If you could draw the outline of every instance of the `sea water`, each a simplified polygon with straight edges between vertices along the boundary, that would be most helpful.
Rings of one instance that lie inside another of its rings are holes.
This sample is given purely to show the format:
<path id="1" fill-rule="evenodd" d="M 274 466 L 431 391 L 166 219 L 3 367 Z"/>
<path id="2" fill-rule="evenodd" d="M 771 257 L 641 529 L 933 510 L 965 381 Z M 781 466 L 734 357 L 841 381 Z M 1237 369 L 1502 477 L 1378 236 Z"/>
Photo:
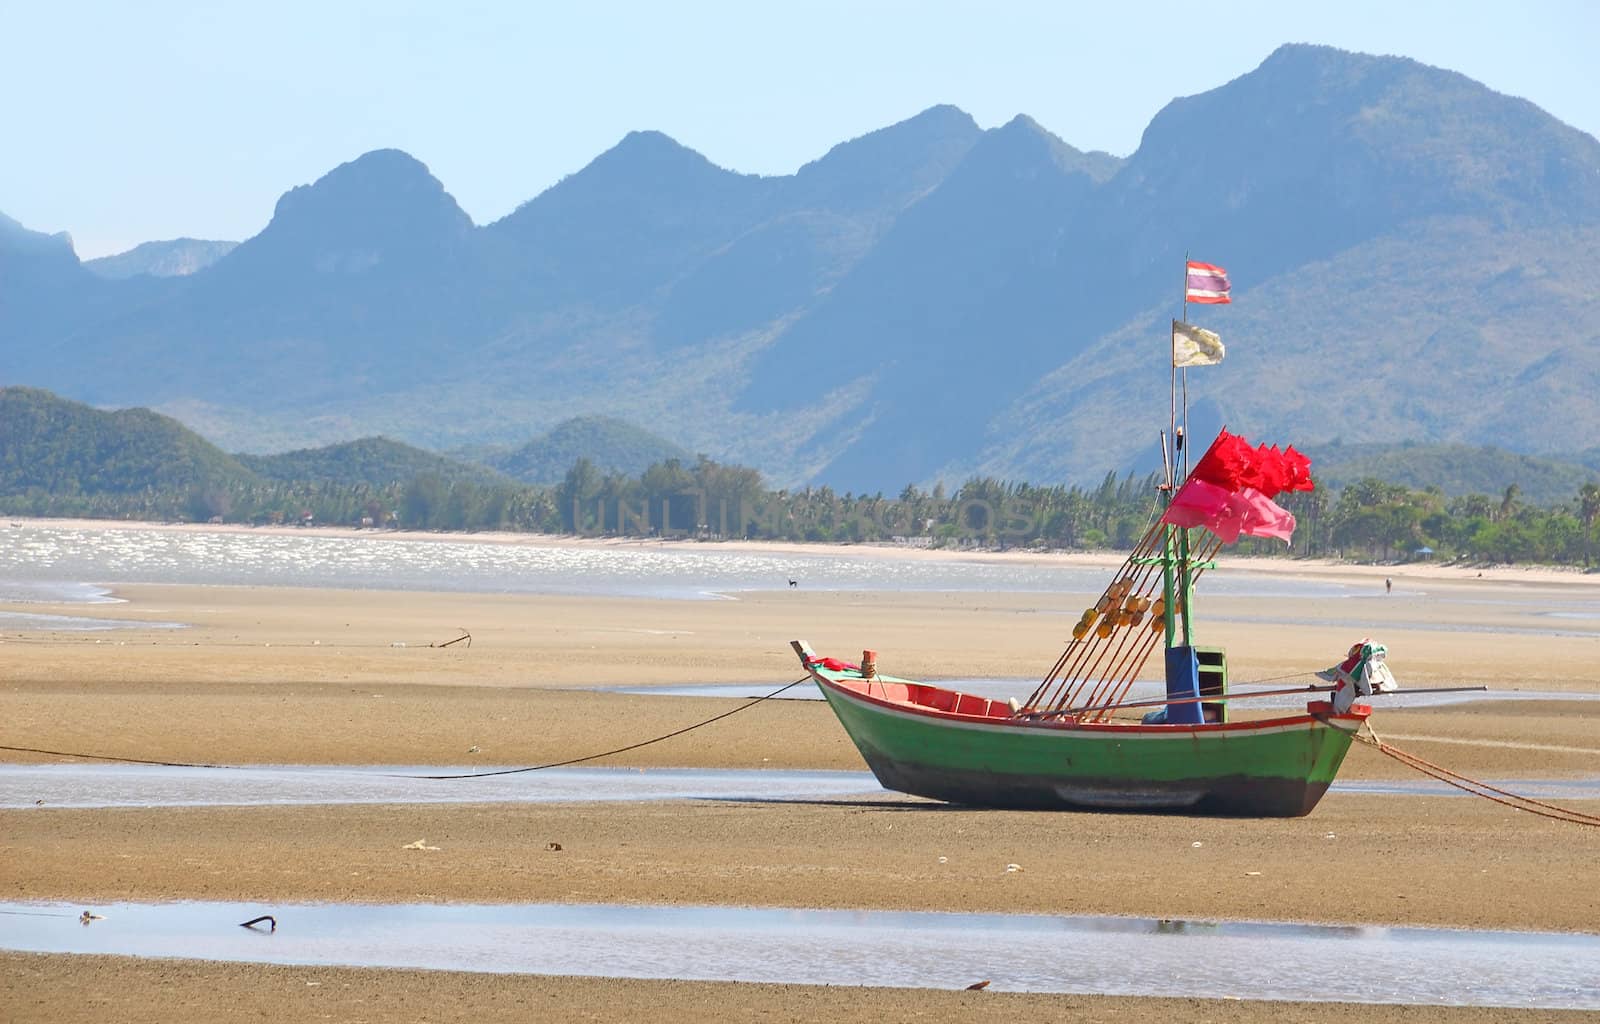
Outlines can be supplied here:
<path id="1" fill-rule="evenodd" d="M 880 553 L 756 551 L 693 543 L 622 545 L 509 543 L 448 534 L 425 539 L 384 536 L 330 536 L 315 532 L 216 531 L 194 528 L 86 528 L 54 523 L 10 529 L 0 541 L 0 603 L 8 603 L 85 584 L 152 583 L 313 587 L 700 599 L 734 596 L 741 592 L 789 589 L 789 581 L 806 590 L 968 592 L 1025 592 L 1085 596 L 1101 592 L 1108 580 L 1105 568 L 1004 560 L 885 557 Z M 1344 584 L 1253 574 L 1217 574 L 1207 579 L 1208 592 L 1237 596 L 1344 596 L 1354 591 Z M 1082 600 L 1075 599 L 1060 606 L 1076 615 Z"/>
<path id="2" fill-rule="evenodd" d="M 1045 915 L 711 907 L 527 904 L 522 905 L 179 903 L 94 905 L 89 919 L 82 904 L 0 902 L 0 949 L 60 954 L 104 954 L 280 964 L 454 970 L 499 973 L 956 989 L 984 980 L 996 991 L 1582 1009 L 1600 1009 L 1600 935 Z M 263 914 L 275 918 L 276 928 L 239 926 Z"/>

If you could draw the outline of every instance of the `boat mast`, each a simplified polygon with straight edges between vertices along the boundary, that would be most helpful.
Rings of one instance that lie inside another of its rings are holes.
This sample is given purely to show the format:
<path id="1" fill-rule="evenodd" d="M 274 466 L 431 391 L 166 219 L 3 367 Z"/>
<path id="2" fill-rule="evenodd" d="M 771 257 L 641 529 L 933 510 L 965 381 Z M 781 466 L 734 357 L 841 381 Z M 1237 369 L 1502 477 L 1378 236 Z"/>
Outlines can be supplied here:
<path id="1" fill-rule="evenodd" d="M 1164 624 L 1166 647 L 1193 645 L 1189 612 L 1192 594 L 1191 557 L 1188 530 L 1167 522 L 1163 527 L 1162 559 Z M 1178 416 L 1179 375 L 1171 340 L 1169 336 L 1169 434 L 1174 440 L 1171 458 L 1165 459 L 1166 501 L 1168 508 L 1188 470 L 1187 367 L 1182 370 L 1182 415 L 1181 427 Z M 1182 287 L 1181 322 L 1187 322 L 1188 256 L 1187 250 L 1184 257 L 1184 279 Z"/>

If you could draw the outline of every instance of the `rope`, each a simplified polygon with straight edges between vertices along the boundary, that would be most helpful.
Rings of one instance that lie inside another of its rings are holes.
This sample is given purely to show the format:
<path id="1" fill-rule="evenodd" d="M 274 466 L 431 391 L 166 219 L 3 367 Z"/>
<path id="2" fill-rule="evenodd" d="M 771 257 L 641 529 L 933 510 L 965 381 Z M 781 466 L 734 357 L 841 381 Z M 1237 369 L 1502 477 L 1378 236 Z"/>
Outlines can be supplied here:
<path id="1" fill-rule="evenodd" d="M 97 636 L 65 637 L 57 636 L 0 636 L 0 643 L 42 646 L 68 646 L 89 645 L 112 646 L 155 646 L 181 648 L 195 647 L 218 648 L 266 648 L 340 650 L 367 649 L 443 649 L 459 644 L 471 648 L 472 636 L 467 630 L 457 627 L 461 631 L 461 635 L 445 641 L 394 641 L 386 643 L 310 642 L 268 642 L 168 640 L 157 639 L 135 640 Z M 144 623 L 125 620 L 136 628 Z"/>
<path id="2" fill-rule="evenodd" d="M 1600 828 L 1600 816 L 1594 815 L 1513 793 L 1481 781 L 1472 779 L 1381 741 L 1368 723 L 1364 723 L 1366 730 L 1357 732 L 1356 738 L 1386 755 L 1413 769 L 1472 795 L 1479 796 L 1512 809 L 1555 820 Z"/>
<path id="3" fill-rule="evenodd" d="M 714 723 L 774 698 L 795 686 L 811 680 L 808 674 L 766 695 L 751 699 L 748 703 L 705 720 L 653 738 L 603 752 L 541 765 L 461 774 L 421 775 L 388 774 L 383 777 L 434 780 L 454 780 L 514 774 L 574 765 L 634 750 L 670 739 Z M 168 761 L 74 752 L 59 751 L 19 746 L 0 745 L 0 751 L 6 751 L 93 760 L 167 767 L 246 770 L 255 766 Z"/>
<path id="4" fill-rule="evenodd" d="M 170 767 L 217 769 L 235 769 L 244 768 L 249 766 L 219 764 L 195 763 L 155 760 L 75 752 L 59 751 L 18 746 L 0 745 L 0 751 L 6 751 L 102 761 Z"/>
<path id="5" fill-rule="evenodd" d="M 498 776 L 536 771 L 573 765 L 631 751 L 676 737 L 729 717 L 773 698 L 793 687 L 810 680 L 811 676 L 807 675 L 763 696 L 754 698 L 746 704 L 697 723 L 657 737 L 603 752 L 557 762 L 516 768 L 460 774 L 434 775 L 396 775 L 388 777 L 436 780 L 454 780 Z"/>

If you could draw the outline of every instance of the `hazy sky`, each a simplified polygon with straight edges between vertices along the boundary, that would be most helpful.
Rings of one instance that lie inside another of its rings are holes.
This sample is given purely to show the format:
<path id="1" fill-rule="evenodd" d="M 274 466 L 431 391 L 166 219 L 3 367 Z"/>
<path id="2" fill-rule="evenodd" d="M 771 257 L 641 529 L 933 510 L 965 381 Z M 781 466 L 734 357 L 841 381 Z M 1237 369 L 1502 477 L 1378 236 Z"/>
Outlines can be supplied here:
<path id="1" fill-rule="evenodd" d="M 1524 97 L 1577 128 L 1600 135 L 1600 0 L 1255 2 L 1194 3 L 833 0 L 505 3 L 307 0 L 83 3 L 72 0 L 0 0 L 0 211 L 38 231 L 69 231 L 85 259 L 176 236 L 243 239 L 265 227 L 279 194 L 373 148 L 398 147 L 421 159 L 479 224 L 497 219 L 615 144 L 630 129 L 658 129 L 734 171 L 788 174 L 836 144 L 944 102 L 962 107 L 987 129 L 1025 112 L 1075 147 L 1129 154 L 1152 116 L 1171 98 L 1208 90 L 1251 70 L 1283 42 L 1310 42 L 1411 58 L 1464 73 L 1501 92 Z"/>

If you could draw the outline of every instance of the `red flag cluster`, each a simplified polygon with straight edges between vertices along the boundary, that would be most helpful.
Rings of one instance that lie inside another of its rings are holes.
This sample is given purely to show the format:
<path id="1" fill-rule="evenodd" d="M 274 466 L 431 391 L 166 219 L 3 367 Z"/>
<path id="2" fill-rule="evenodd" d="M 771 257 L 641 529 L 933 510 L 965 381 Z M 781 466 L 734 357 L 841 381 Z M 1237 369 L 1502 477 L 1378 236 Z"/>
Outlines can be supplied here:
<path id="1" fill-rule="evenodd" d="M 1271 498 L 1285 491 L 1309 491 L 1314 488 L 1310 475 L 1310 459 L 1290 446 L 1284 451 L 1264 443 L 1254 448 L 1242 437 L 1223 430 L 1192 471 L 1188 479 L 1201 479 L 1234 493 L 1246 487 L 1256 490 Z"/>
<path id="2" fill-rule="evenodd" d="M 1311 491 L 1310 459 L 1290 447 L 1280 452 L 1276 445 L 1252 447 L 1244 438 L 1222 431 L 1175 495 L 1162 521 L 1183 527 L 1203 527 L 1230 544 L 1240 536 L 1276 537 L 1289 542 L 1296 524 L 1294 516 L 1271 499 L 1284 491 Z"/>

